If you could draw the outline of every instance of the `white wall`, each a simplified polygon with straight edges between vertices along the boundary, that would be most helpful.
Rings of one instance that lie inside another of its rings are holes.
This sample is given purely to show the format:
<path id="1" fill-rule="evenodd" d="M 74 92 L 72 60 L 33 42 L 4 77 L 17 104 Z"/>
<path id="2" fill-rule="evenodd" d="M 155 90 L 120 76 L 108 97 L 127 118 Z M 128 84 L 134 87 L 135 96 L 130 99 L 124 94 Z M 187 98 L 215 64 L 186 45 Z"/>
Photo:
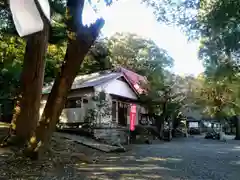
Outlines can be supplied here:
<path id="1" fill-rule="evenodd" d="M 100 91 L 104 90 L 106 94 L 106 100 L 108 101 L 109 111 L 109 115 L 105 116 L 101 118 L 101 122 L 97 122 L 100 123 L 107 124 L 112 122 L 112 108 L 111 110 L 112 104 L 112 99 L 110 95 L 108 94 L 114 94 L 119 96 L 123 96 L 132 99 L 137 99 L 136 95 L 133 91 L 128 85 L 127 83 L 120 80 L 113 80 L 106 84 L 95 88 L 95 93 L 91 92 L 78 92 L 72 93 L 67 97 L 83 97 L 88 100 L 88 104 L 82 104 L 81 108 L 70 108 L 64 109 L 60 117 L 60 122 L 63 123 L 73 123 L 84 122 L 84 119 L 88 110 L 89 109 L 96 108 L 96 102 L 92 100 L 93 96 L 98 94 Z M 143 108 L 139 105 L 137 104 L 136 125 L 138 125 L 139 117 L 139 113 L 145 113 Z M 46 101 L 46 97 L 42 99 L 40 114 L 41 114 L 45 106 Z M 127 123 L 130 124 L 130 111 L 129 109 L 127 119 Z M 118 110 L 116 110 L 117 116 L 116 122 L 118 122 Z M 118 102 L 117 105 L 118 107 Z"/>
<path id="2" fill-rule="evenodd" d="M 85 99 L 88 99 L 88 103 L 86 104 L 82 104 L 81 108 L 70 108 L 64 109 L 60 117 L 60 122 L 63 123 L 75 123 L 84 122 L 84 118 L 89 109 L 94 108 L 96 108 L 96 101 L 95 103 L 92 99 L 93 94 L 89 94 L 87 97 L 85 93 Z M 109 103 L 109 106 L 110 114 L 101 118 L 101 122 L 98 121 L 98 123 L 104 124 L 108 124 L 112 122 L 112 110 L 111 108 L 112 104 L 112 100 L 111 96 L 107 95 L 106 96 L 106 97 Z M 146 113 L 146 109 L 141 106 L 142 105 L 136 104 L 137 108 L 137 111 L 135 125 L 138 125 L 139 123 L 140 118 L 139 114 L 142 113 Z M 46 103 L 46 98 L 43 98 L 41 104 L 40 115 L 41 115 Z M 130 109 L 128 110 L 127 119 L 127 123 L 129 126 L 130 122 Z M 116 123 L 118 123 L 118 109 L 117 107 L 116 114 L 117 112 L 116 117 L 117 115 Z M 71 95 L 70 95 L 69 97 L 76 97 Z M 118 104 L 117 102 L 117 106 L 118 108 Z M 81 95 L 83 94 L 78 94 Z"/>
<path id="3" fill-rule="evenodd" d="M 113 94 L 119 96 L 125 97 L 131 99 L 137 100 L 138 99 L 135 93 L 129 86 L 126 82 L 119 80 L 113 80 L 103 85 L 95 87 L 95 91 L 98 92 L 103 91 L 107 94 Z M 112 118 L 111 114 L 109 117 L 105 117 L 104 120 L 106 122 L 111 122 Z M 111 96 L 106 95 L 110 104 L 110 108 L 112 105 L 112 101 Z M 128 111 L 127 120 L 127 124 L 130 124 L 130 113 L 129 115 L 130 110 Z M 118 122 L 118 109 L 116 110 L 117 116 L 117 121 L 115 122 Z M 138 124 L 138 114 L 136 117 L 136 124 Z M 111 108 L 110 111 L 112 112 Z M 118 102 L 117 105 L 118 107 Z"/>
<path id="4" fill-rule="evenodd" d="M 67 97 L 82 97 L 82 100 L 84 99 L 88 100 L 88 103 L 83 103 L 83 101 L 80 108 L 67 108 L 63 109 L 63 111 L 60 118 L 60 122 L 63 123 L 75 123 L 84 122 L 86 114 L 88 113 L 88 109 L 94 108 L 94 104 L 92 100 L 93 93 L 83 93 L 85 94 L 80 93 L 78 94 L 70 95 Z"/>
<path id="5" fill-rule="evenodd" d="M 84 118 L 88 110 L 89 109 L 94 107 L 94 104 L 92 100 L 93 93 L 89 92 L 88 93 L 84 92 L 83 93 L 80 92 L 76 93 L 72 93 L 67 97 L 81 97 L 88 100 L 88 103 L 84 104 L 82 101 L 81 108 L 67 108 L 63 109 L 62 113 L 60 117 L 60 122 L 63 123 L 73 123 L 84 122 Z M 42 115 L 46 102 L 47 98 L 46 96 L 42 98 L 41 103 L 40 111 L 40 115 L 41 117 L 41 113 Z"/>
<path id="6" fill-rule="evenodd" d="M 103 85 L 99 86 L 95 88 L 97 92 L 98 91 L 102 91 L 102 90 L 109 94 L 112 94 L 120 96 L 125 97 L 136 100 L 137 98 L 136 94 L 134 92 L 129 86 L 126 82 L 119 80 L 113 80 Z"/>

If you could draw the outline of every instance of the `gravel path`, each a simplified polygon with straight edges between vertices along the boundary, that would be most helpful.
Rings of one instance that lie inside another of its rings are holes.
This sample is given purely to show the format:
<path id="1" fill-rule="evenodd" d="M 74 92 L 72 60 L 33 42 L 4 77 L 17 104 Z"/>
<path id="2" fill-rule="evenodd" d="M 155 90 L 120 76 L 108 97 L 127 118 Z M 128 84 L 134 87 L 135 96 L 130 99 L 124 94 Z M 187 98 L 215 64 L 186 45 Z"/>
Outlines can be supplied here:
<path id="1" fill-rule="evenodd" d="M 159 179 L 170 180 L 240 180 L 240 142 L 232 140 L 226 142 L 222 142 L 214 140 L 207 140 L 200 138 L 186 138 L 184 139 L 178 139 L 171 142 L 149 145 L 135 145 L 130 152 L 120 155 L 109 155 L 101 164 L 89 165 L 76 165 L 76 169 L 81 172 L 81 175 L 89 176 L 84 179 L 94 179 L 99 180 L 103 179 L 130 180 L 135 179 L 139 180 L 152 179 L 161 180 Z"/>
<path id="2" fill-rule="evenodd" d="M 15 157 L 8 153 L 7 149 L 0 149 L 0 168 L 1 179 L 6 180 L 14 179 L 23 180 L 27 179 L 52 180 L 117 180 L 171 180 L 240 180 L 240 141 L 229 140 L 226 142 L 222 142 L 215 140 L 206 140 L 201 137 L 194 137 L 179 139 L 175 139 L 170 142 L 157 142 L 151 145 L 133 145 L 129 148 L 132 150 L 125 153 L 116 154 L 112 153 L 103 153 L 72 142 L 60 138 L 56 136 L 52 144 L 53 154 L 38 162 L 29 161 L 23 158 Z M 83 153 L 92 158 L 97 159 L 97 163 L 93 164 L 82 163 L 79 153 Z"/>

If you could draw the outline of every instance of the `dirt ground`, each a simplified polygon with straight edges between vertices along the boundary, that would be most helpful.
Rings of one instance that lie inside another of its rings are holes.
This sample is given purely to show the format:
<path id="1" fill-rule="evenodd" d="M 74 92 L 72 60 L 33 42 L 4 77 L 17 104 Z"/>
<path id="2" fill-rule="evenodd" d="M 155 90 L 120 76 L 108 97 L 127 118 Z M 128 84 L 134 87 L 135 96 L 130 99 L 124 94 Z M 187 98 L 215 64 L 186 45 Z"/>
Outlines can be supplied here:
<path id="1" fill-rule="evenodd" d="M 132 179 L 141 180 L 205 180 L 239 180 L 240 154 L 240 145 L 239 141 L 229 140 L 223 142 L 216 140 L 205 140 L 202 136 L 185 138 L 175 138 L 170 142 L 158 142 L 151 144 L 130 145 L 129 151 L 122 153 L 104 153 L 81 145 L 61 137 L 56 134 L 52 137 L 51 151 L 40 161 L 32 161 L 15 154 L 10 149 L 0 149 L 0 163 L 1 167 L 0 172 L 1 173 L 0 180 L 30 180 L 34 179 L 41 180 L 134 180 Z M 97 160 L 91 163 L 86 163 L 85 160 Z M 5 133 L 0 130 L 0 135 Z"/>
<path id="2" fill-rule="evenodd" d="M 60 137 L 55 134 L 52 139 L 51 144 L 51 151 L 47 152 L 43 159 L 36 161 L 32 161 L 22 156 L 21 153 L 15 153 L 12 149 L 8 148 L 0 148 L 0 175 L 1 173 L 0 179 L 3 180 L 17 179 L 20 180 L 42 179 L 46 180 L 61 179 L 79 179 L 80 175 L 79 173 L 73 173 L 77 170 L 74 168 L 77 163 L 82 165 L 87 164 L 93 164 L 98 162 L 106 156 L 106 154 L 102 152 L 92 149 L 76 143 L 67 139 Z M 7 132 L 7 126 L 3 126 L 1 123 L 0 134 L 1 139 Z"/>

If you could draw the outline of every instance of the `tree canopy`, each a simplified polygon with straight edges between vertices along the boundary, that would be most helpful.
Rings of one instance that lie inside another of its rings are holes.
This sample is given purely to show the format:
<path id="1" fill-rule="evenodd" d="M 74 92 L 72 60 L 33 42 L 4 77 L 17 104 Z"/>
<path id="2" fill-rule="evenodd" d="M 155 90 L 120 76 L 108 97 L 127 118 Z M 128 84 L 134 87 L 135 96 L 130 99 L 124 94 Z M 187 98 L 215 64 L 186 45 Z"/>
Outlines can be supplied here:
<path id="1" fill-rule="evenodd" d="M 231 94 L 232 97 L 237 97 L 236 85 L 239 81 L 240 64 L 239 61 L 239 29 L 240 17 L 238 9 L 240 1 L 228 0 L 209 0 L 197 1 L 193 0 L 173 1 L 161 1 L 147 0 L 146 2 L 155 9 L 155 15 L 158 20 L 164 18 L 165 22 L 179 26 L 188 36 L 190 40 L 195 39 L 200 40 L 199 53 L 199 59 L 202 61 L 205 68 L 205 74 L 204 78 L 206 89 L 212 89 L 211 92 L 217 96 L 218 92 Z M 161 7 L 164 11 L 159 11 L 159 7 Z M 235 98 L 231 98 L 231 102 L 234 102 Z"/>
<path id="2" fill-rule="evenodd" d="M 110 55 L 112 66 L 123 66 L 134 71 L 146 76 L 148 76 L 148 72 L 158 71 L 158 73 L 163 71 L 163 69 L 173 67 L 174 60 L 168 55 L 167 51 L 158 47 L 155 42 L 149 39 L 139 36 L 135 34 L 127 33 L 117 33 L 109 38 L 108 44 Z"/>

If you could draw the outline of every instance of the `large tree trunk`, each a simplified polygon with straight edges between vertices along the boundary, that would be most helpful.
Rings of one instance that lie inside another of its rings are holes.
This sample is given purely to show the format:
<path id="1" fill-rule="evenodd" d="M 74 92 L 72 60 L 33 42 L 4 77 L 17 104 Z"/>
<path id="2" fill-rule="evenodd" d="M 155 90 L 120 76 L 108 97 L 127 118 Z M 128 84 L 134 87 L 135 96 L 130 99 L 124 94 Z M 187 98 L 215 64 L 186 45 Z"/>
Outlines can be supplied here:
<path id="1" fill-rule="evenodd" d="M 23 71 L 21 81 L 21 94 L 20 105 L 21 111 L 16 121 L 16 134 L 17 136 L 25 139 L 30 137 L 32 133 L 35 129 L 39 118 L 39 112 L 41 96 L 44 77 L 45 61 L 45 56 L 47 48 L 48 41 L 49 27 L 47 23 L 45 23 L 45 27 L 43 31 L 38 33 L 34 35 L 28 39 L 25 53 L 25 57 L 23 67 Z"/>
<path id="2" fill-rule="evenodd" d="M 44 17 L 44 27 L 43 31 L 34 34 L 27 37 L 27 42 L 25 50 L 25 55 L 24 59 L 23 68 L 20 81 L 20 93 L 18 98 L 17 103 L 11 124 L 8 137 L 11 139 L 6 138 L 2 145 L 6 145 L 9 143 L 15 143 L 13 144 L 19 143 L 23 143 L 30 138 L 34 131 L 37 125 L 39 118 L 39 112 L 42 89 L 44 77 L 45 61 L 45 56 L 47 48 L 48 43 L 49 29 L 49 24 Z M 14 138 L 10 138 L 14 136 L 15 134 Z"/>
<path id="3" fill-rule="evenodd" d="M 47 145 L 54 130 L 57 122 L 60 116 L 65 105 L 68 93 L 77 74 L 80 66 L 82 62 L 90 47 L 86 45 L 84 41 L 70 40 L 68 45 L 67 50 L 60 74 L 57 76 L 48 99 L 38 126 L 35 133 L 35 137 L 30 140 L 31 150 L 37 150 L 39 146 L 43 144 Z"/>
<path id="4" fill-rule="evenodd" d="M 99 32 L 104 22 L 103 19 L 98 20 L 92 25 L 89 28 L 85 27 L 81 24 L 81 26 L 79 28 L 84 31 L 79 33 L 77 30 L 76 31 L 69 34 L 69 42 L 68 42 L 67 50 L 60 73 L 58 74 L 55 81 L 50 94 L 49 95 L 44 111 L 40 120 L 35 133 L 35 135 L 30 140 L 28 148 L 26 150 L 27 155 L 30 156 L 31 158 L 39 158 L 41 155 L 48 146 L 50 140 L 53 132 L 54 131 L 67 99 L 68 93 L 78 72 L 81 64 L 93 43 L 93 44 L 99 33 Z M 84 1 L 83 0 L 70 0 L 68 1 L 69 4 L 69 1 L 73 2 L 73 4 L 75 4 L 74 8 L 82 8 L 77 11 L 73 10 L 75 15 L 77 14 L 79 18 L 79 16 L 81 16 L 81 14 L 79 14 L 79 11 L 82 12 Z M 75 32 L 77 31 L 77 37 L 73 37 L 72 35 L 76 34 Z"/>

